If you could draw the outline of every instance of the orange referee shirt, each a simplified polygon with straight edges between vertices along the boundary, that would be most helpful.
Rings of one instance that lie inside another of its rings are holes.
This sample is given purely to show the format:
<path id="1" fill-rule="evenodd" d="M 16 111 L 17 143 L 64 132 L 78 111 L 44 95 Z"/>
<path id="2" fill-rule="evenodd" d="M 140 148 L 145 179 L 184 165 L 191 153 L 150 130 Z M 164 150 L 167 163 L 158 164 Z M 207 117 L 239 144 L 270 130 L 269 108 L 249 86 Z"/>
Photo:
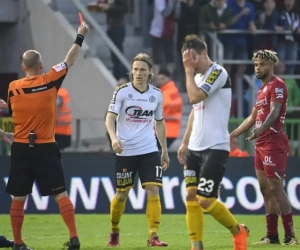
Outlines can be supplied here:
<path id="1" fill-rule="evenodd" d="M 8 103 L 10 111 L 11 112 L 15 128 L 14 129 L 14 142 L 29 143 L 29 139 L 28 139 L 30 131 L 33 130 L 37 137 L 34 143 L 48 143 L 55 142 L 54 136 L 55 132 L 56 114 L 56 104 L 57 92 L 61 85 L 67 73 L 67 65 L 63 62 L 53 67 L 49 72 L 43 75 L 37 75 L 16 80 L 10 83 L 8 91 Z"/>
<path id="2" fill-rule="evenodd" d="M 176 138 L 178 137 L 180 133 L 181 121 L 183 106 L 182 98 L 179 91 L 174 82 L 175 81 L 170 81 L 160 88 L 161 92 L 162 90 L 164 100 L 163 105 L 164 113 L 164 117 L 166 125 L 167 138 Z"/>

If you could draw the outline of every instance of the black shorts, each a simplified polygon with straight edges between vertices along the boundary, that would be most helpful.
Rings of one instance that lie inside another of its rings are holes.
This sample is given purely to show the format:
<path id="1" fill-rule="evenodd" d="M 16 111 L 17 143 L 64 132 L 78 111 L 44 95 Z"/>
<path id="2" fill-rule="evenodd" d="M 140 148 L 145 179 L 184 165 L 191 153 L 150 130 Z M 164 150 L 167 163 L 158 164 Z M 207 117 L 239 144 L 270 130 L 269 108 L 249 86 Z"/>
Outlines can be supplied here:
<path id="1" fill-rule="evenodd" d="M 116 156 L 115 162 L 116 170 L 116 187 L 117 191 L 124 191 L 133 187 L 134 183 L 134 179 L 137 172 L 138 172 L 141 183 L 143 188 L 147 185 L 154 184 L 152 185 L 162 186 L 162 173 L 161 162 L 160 157 L 158 152 L 153 152 L 147 154 L 132 156 Z"/>
<path id="2" fill-rule="evenodd" d="M 7 182 L 6 192 L 14 196 L 20 197 L 21 196 L 25 196 L 31 193 L 34 181 L 36 181 L 40 192 L 42 196 L 55 195 L 66 191 L 63 168 L 61 160 L 61 155 L 56 142 L 55 143 L 35 144 L 33 148 L 30 148 L 28 144 L 24 143 L 19 143 L 13 142 L 11 149 L 11 164 L 8 183 Z"/>
<path id="3" fill-rule="evenodd" d="M 225 172 L 226 164 L 228 159 L 229 151 L 221 150 L 208 149 L 204 151 L 195 151 L 189 150 L 186 161 L 186 164 L 184 168 L 184 174 L 187 191 L 189 189 L 197 189 L 197 194 L 202 197 L 209 198 L 213 198 L 218 197 L 218 193 L 219 187 Z"/>
<path id="4" fill-rule="evenodd" d="M 71 135 L 65 135 L 55 134 L 55 140 L 57 143 L 60 150 L 67 148 L 71 146 Z"/>

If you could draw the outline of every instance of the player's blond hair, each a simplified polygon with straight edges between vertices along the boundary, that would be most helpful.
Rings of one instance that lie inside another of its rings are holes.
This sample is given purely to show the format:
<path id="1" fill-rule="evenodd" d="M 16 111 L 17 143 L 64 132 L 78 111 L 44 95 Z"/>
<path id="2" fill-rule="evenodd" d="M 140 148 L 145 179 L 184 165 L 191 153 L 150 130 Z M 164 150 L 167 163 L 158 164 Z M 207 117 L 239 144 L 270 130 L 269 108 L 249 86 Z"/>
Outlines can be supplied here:
<path id="1" fill-rule="evenodd" d="M 133 63 L 136 61 L 141 61 L 146 63 L 149 67 L 150 71 L 150 76 L 149 74 L 147 82 L 150 83 L 152 82 L 154 78 L 153 67 L 153 63 L 151 58 L 148 54 L 144 53 L 140 53 L 138 54 L 134 57 L 132 61 L 131 66 L 133 66 Z M 131 73 L 131 77 L 133 81 L 133 76 Z"/>
<path id="2" fill-rule="evenodd" d="M 259 50 L 258 52 L 254 53 L 252 60 L 253 61 L 258 58 L 265 59 L 271 61 L 276 65 L 279 63 L 279 58 L 278 60 L 277 53 L 275 51 L 269 50 Z"/>

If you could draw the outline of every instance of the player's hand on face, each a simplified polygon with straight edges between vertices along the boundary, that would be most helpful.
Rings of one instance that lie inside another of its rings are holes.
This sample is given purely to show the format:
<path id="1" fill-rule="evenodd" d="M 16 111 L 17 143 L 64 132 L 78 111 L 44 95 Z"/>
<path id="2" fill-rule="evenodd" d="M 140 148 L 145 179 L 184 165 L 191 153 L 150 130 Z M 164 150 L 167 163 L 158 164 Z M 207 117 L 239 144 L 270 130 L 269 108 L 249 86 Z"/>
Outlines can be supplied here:
<path id="1" fill-rule="evenodd" d="M 87 34 L 89 30 L 88 25 L 83 21 L 78 29 L 78 34 L 85 36 Z"/>
<path id="2" fill-rule="evenodd" d="M 188 148 L 187 145 L 181 144 L 181 145 L 178 150 L 177 153 L 177 158 L 180 163 L 180 164 L 184 165 L 186 160 L 186 156 Z"/>
<path id="3" fill-rule="evenodd" d="M 167 150 L 166 152 L 162 152 L 161 157 L 161 166 L 163 170 L 165 170 L 169 167 L 170 161 L 170 160 Z"/>
<path id="4" fill-rule="evenodd" d="M 260 127 L 258 127 L 254 128 L 251 132 L 252 132 L 252 135 L 249 137 L 245 139 L 247 140 L 253 140 L 259 137 L 264 130 L 261 125 Z"/>
<path id="5" fill-rule="evenodd" d="M 112 142 L 112 148 L 114 152 L 119 154 L 122 153 L 123 149 L 122 151 L 122 147 L 120 141 L 117 139 L 113 139 Z"/>
<path id="6" fill-rule="evenodd" d="M 185 50 L 182 54 L 184 68 L 187 70 L 195 70 L 196 67 L 197 69 L 197 56 L 198 56 L 195 50 L 193 49 L 187 49 L 189 50 Z"/>
<path id="7" fill-rule="evenodd" d="M 7 108 L 7 104 L 4 100 L 0 99 L 0 110 L 6 108 Z"/>
<path id="8" fill-rule="evenodd" d="M 5 133 L 5 134 L 2 138 L 5 142 L 11 145 L 12 145 L 12 144 L 14 140 L 14 134 L 12 133 Z"/>

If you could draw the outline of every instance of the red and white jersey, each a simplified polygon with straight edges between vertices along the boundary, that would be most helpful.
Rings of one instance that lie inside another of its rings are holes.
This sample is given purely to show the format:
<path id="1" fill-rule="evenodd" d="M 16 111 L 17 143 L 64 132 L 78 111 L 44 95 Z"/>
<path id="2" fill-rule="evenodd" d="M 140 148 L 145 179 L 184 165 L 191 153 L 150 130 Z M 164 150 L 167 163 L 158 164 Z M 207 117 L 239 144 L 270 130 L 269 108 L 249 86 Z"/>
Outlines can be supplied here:
<path id="1" fill-rule="evenodd" d="M 274 76 L 270 81 L 262 86 L 258 92 L 258 95 L 256 101 L 255 107 L 257 110 L 256 124 L 255 125 L 257 128 L 263 124 L 270 113 L 271 106 L 271 102 L 275 102 L 282 103 L 281 109 L 279 114 L 274 123 L 260 135 L 258 139 L 262 139 L 267 135 L 276 134 L 280 132 L 284 132 L 284 123 L 286 112 L 287 103 L 288 97 L 288 93 L 286 85 L 284 81 L 278 77 Z"/>
<path id="2" fill-rule="evenodd" d="M 154 128 L 154 120 L 163 120 L 163 96 L 161 91 L 157 88 L 149 84 L 148 90 L 144 92 L 141 92 L 136 89 L 131 82 L 117 87 L 113 95 L 108 111 L 117 115 L 117 135 L 122 145 L 123 151 L 120 155 L 123 156 L 129 156 L 140 155 L 158 151 Z"/>

